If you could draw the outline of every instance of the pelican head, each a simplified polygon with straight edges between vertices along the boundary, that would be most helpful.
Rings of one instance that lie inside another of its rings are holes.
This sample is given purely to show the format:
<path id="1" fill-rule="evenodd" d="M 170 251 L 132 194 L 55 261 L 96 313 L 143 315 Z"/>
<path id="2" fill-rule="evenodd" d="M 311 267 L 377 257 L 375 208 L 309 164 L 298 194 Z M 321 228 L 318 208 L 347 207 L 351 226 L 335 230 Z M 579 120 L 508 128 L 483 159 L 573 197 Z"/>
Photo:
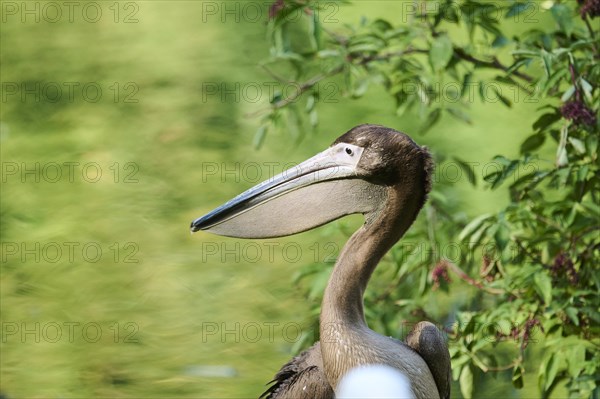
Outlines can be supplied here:
<path id="1" fill-rule="evenodd" d="M 367 222 L 377 216 L 386 200 L 388 187 L 395 186 L 417 195 L 420 208 L 429 190 L 429 171 L 431 162 L 427 151 L 416 144 L 405 134 L 383 126 L 366 124 L 355 127 L 341 136 L 326 150 L 270 179 L 259 184 L 191 223 L 191 232 L 202 230 L 221 235 L 244 238 L 265 238 L 286 236 L 314 228 L 346 215 L 360 213 L 366 216 Z"/>

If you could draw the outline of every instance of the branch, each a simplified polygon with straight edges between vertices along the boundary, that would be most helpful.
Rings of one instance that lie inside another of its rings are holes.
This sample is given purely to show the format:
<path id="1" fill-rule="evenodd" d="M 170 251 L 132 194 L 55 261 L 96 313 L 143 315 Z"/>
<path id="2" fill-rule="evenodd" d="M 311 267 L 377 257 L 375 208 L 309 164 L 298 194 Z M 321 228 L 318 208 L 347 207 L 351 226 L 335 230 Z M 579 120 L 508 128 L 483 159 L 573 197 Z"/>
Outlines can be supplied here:
<path id="1" fill-rule="evenodd" d="M 344 47 L 346 47 L 349 41 L 350 40 L 346 37 L 340 34 L 334 32 L 324 27 L 320 28 L 327 34 L 338 44 Z"/>
<path id="2" fill-rule="evenodd" d="M 512 363 L 502 366 L 489 366 L 484 363 L 475 353 L 470 351 L 466 352 L 467 354 L 480 369 L 485 372 L 494 371 L 503 371 L 514 368 L 516 366 L 523 363 L 523 349 L 520 349 L 518 357 L 514 359 Z"/>
<path id="3" fill-rule="evenodd" d="M 481 282 L 477 281 L 472 278 L 455 264 L 446 260 L 446 266 L 452 270 L 456 275 L 464 281 L 473 286 L 484 291 L 494 295 L 501 295 L 507 293 L 507 291 L 500 289 L 485 286 Z"/>
<path id="4" fill-rule="evenodd" d="M 293 102 L 308 90 L 324 79 L 335 75 L 343 71 L 345 65 L 341 65 L 326 73 L 317 75 L 313 77 L 302 83 L 298 84 L 298 90 L 294 94 L 280 100 L 272 104 L 270 107 L 271 110 L 276 110 L 284 107 Z M 245 115 L 248 117 L 253 117 L 263 113 L 266 109 L 262 109 L 255 112 Z"/>
<path id="5" fill-rule="evenodd" d="M 345 65 L 341 65 L 326 73 L 317 75 L 300 84 L 297 92 L 290 96 L 276 102 L 272 106 L 273 109 L 278 109 L 284 107 L 295 100 L 299 97 L 305 92 L 314 86 L 319 82 L 324 79 L 335 75 L 343 71 Z"/>
<path id="6" fill-rule="evenodd" d="M 462 49 L 454 46 L 454 55 L 461 59 L 472 63 L 476 66 L 486 68 L 496 69 L 508 72 L 509 68 L 501 63 L 496 57 L 492 57 L 492 61 L 486 61 L 480 60 L 467 53 Z M 528 82 L 533 82 L 533 77 L 515 70 L 512 75 L 516 76 Z"/>
<path id="7" fill-rule="evenodd" d="M 535 213 L 533 214 L 535 218 L 535 219 L 547 225 L 548 226 L 553 228 L 557 230 L 558 232 L 563 233 L 563 227 L 559 224 L 550 219 L 547 218 L 539 214 Z"/>
<path id="8" fill-rule="evenodd" d="M 260 64 L 260 66 L 267 74 L 275 79 L 281 83 L 285 83 L 288 84 L 292 83 L 291 81 L 280 75 L 271 70 L 266 64 Z"/>
<path id="9" fill-rule="evenodd" d="M 386 53 L 382 54 L 369 56 L 361 58 L 359 65 L 364 65 L 370 62 L 375 61 L 381 61 L 388 60 L 394 57 L 401 57 L 408 54 L 419 53 L 428 53 L 428 50 L 409 47 L 405 50 L 399 51 Z"/>
<path id="10" fill-rule="evenodd" d="M 498 366 L 496 367 L 486 366 L 487 370 L 483 370 L 486 371 L 503 371 L 514 368 L 517 365 L 523 363 L 523 358 L 519 357 L 509 364 L 504 366 Z"/>
<path id="11" fill-rule="evenodd" d="M 541 264 L 543 264 L 543 262 L 540 256 L 527 249 L 519 239 L 515 239 L 514 242 L 516 243 L 520 250 L 521 250 L 525 253 L 532 259 Z"/>

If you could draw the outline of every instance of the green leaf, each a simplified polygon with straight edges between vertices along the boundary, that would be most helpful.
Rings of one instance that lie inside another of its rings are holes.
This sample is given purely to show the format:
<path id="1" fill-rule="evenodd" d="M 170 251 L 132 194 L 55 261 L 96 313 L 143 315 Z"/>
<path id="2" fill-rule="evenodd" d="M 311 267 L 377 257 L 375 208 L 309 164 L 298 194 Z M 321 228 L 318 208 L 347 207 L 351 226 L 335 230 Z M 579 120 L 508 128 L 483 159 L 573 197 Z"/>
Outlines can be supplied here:
<path id="1" fill-rule="evenodd" d="M 529 5 L 526 3 L 521 2 L 517 2 L 512 5 L 508 10 L 505 16 L 506 20 L 507 19 L 511 17 L 516 16 L 527 10 L 527 9 Z"/>
<path id="2" fill-rule="evenodd" d="M 325 49 L 320 51 L 315 55 L 319 58 L 336 58 L 340 57 L 340 52 L 339 50 L 331 49 Z"/>
<path id="3" fill-rule="evenodd" d="M 278 90 L 277 90 L 273 92 L 273 95 L 271 99 L 269 100 L 270 104 L 275 104 L 282 100 L 283 98 L 283 94 Z"/>
<path id="4" fill-rule="evenodd" d="M 585 154 L 586 150 L 585 148 L 585 144 L 580 140 L 576 138 L 572 137 L 568 137 L 568 140 L 574 148 L 579 154 Z"/>
<path id="5" fill-rule="evenodd" d="M 550 277 L 543 271 L 541 270 L 534 275 L 534 286 L 538 294 L 543 300 L 546 305 L 548 305 L 551 303 L 552 295 L 552 286 Z"/>
<path id="6" fill-rule="evenodd" d="M 552 6 L 551 11 L 552 15 L 559 26 L 567 36 L 570 36 L 573 30 L 574 25 L 573 16 L 571 8 L 565 4 L 561 3 L 556 3 Z"/>
<path id="7" fill-rule="evenodd" d="M 485 91 L 485 85 L 483 81 L 479 81 L 478 84 L 478 90 L 480 98 L 480 99 L 482 102 L 486 102 L 487 101 L 487 97 Z"/>
<path id="8" fill-rule="evenodd" d="M 488 370 L 488 366 L 481 360 L 476 356 L 473 356 L 471 360 L 472 360 L 475 365 L 482 370 Z M 477 341 L 473 348 L 473 352 L 477 351 L 485 346 L 489 345 L 489 342 L 485 339 L 481 339 Z"/>
<path id="9" fill-rule="evenodd" d="M 590 166 L 586 165 L 580 168 L 577 173 L 577 178 L 576 178 L 578 182 L 582 182 L 586 180 L 588 172 L 589 172 L 589 167 Z"/>
<path id="10" fill-rule="evenodd" d="M 387 31 L 393 29 L 393 26 L 386 20 L 380 19 L 376 19 L 372 24 L 373 29 L 382 33 Z"/>
<path id="11" fill-rule="evenodd" d="M 441 35 L 435 39 L 431 46 L 429 54 L 429 59 L 432 67 L 434 71 L 439 71 L 444 69 L 447 65 L 452 57 L 453 51 L 453 47 L 451 41 L 447 35 Z"/>
<path id="12" fill-rule="evenodd" d="M 513 79 L 509 76 L 496 75 L 494 78 L 495 81 L 513 86 L 520 88 L 520 86 L 518 82 Z"/>
<path id="13" fill-rule="evenodd" d="M 557 112 L 552 112 L 554 113 L 547 113 L 540 116 L 533 125 L 534 130 L 539 130 L 539 131 L 543 130 L 548 127 L 552 124 L 561 119 L 561 115 Z"/>
<path id="14" fill-rule="evenodd" d="M 351 53 L 374 53 L 379 51 L 380 50 L 380 46 L 376 43 L 372 42 L 373 43 L 361 43 L 353 45 L 352 45 L 348 48 L 348 52 Z"/>
<path id="15" fill-rule="evenodd" d="M 267 131 L 267 126 L 265 125 L 261 125 L 257 130 L 254 136 L 253 141 L 253 145 L 255 149 L 260 149 L 264 141 Z"/>
<path id="16" fill-rule="evenodd" d="M 453 157 L 453 158 L 458 164 L 461 169 L 465 174 L 466 175 L 469 182 L 474 186 L 476 186 L 476 176 L 473 170 L 468 164 L 457 157 Z"/>
<path id="17" fill-rule="evenodd" d="M 564 354 L 559 351 L 552 356 L 546 366 L 546 378 L 544 386 L 544 391 L 547 392 L 552 385 L 559 371 L 564 370 L 566 365 Z"/>
<path id="18" fill-rule="evenodd" d="M 598 141 L 598 136 L 596 135 L 590 135 L 586 138 L 585 142 L 586 142 L 585 148 L 586 146 L 587 155 L 591 157 L 591 158 L 595 158 L 597 153 Z"/>
<path id="19" fill-rule="evenodd" d="M 310 94 L 307 98 L 306 107 L 305 109 L 307 113 L 308 112 L 312 111 L 314 109 L 316 102 L 316 98 L 314 94 Z"/>
<path id="20" fill-rule="evenodd" d="M 585 354 L 586 350 L 584 345 L 576 345 L 571 347 L 567 354 L 568 367 L 568 371 L 570 375 L 574 378 L 578 377 L 581 373 L 584 366 L 585 360 Z"/>
<path id="21" fill-rule="evenodd" d="M 469 237 L 477 230 L 482 226 L 485 221 L 491 218 L 491 214 L 484 214 L 474 219 L 466 225 L 460 233 L 458 237 L 459 240 L 462 241 Z"/>
<path id="22" fill-rule="evenodd" d="M 498 47 L 502 47 L 509 43 L 509 41 L 505 36 L 501 35 L 497 36 L 496 36 L 492 43 L 492 47 L 496 48 Z"/>
<path id="23" fill-rule="evenodd" d="M 484 180 L 490 183 L 492 189 L 496 189 L 498 187 L 510 176 L 514 173 L 519 164 L 519 160 L 509 160 L 501 156 L 496 156 L 493 160 L 500 163 L 503 167 L 501 171 L 495 171 L 484 176 Z"/>
<path id="24" fill-rule="evenodd" d="M 568 134 L 568 125 L 564 125 L 561 129 L 561 134 L 559 143 L 557 148 L 556 159 L 556 167 L 562 167 L 567 166 L 569 162 L 567 154 L 566 146 Z"/>
<path id="25" fill-rule="evenodd" d="M 468 399 L 472 398 L 473 388 L 473 374 L 469 366 L 465 365 L 462 370 L 460 376 L 459 380 L 461 393 L 464 398 Z"/>
<path id="26" fill-rule="evenodd" d="M 426 132 L 430 129 L 439 121 L 441 114 L 441 109 L 439 108 L 434 108 L 428 115 L 425 121 L 421 127 L 419 131 L 422 134 Z"/>
<path id="27" fill-rule="evenodd" d="M 359 98 L 363 96 L 366 92 L 369 86 L 370 82 L 368 78 L 362 78 L 357 80 L 353 88 L 352 89 L 352 97 L 355 98 Z"/>
<path id="28" fill-rule="evenodd" d="M 476 320 L 476 319 L 473 315 L 468 321 L 464 327 L 462 332 L 465 336 L 469 334 L 473 334 L 477 323 Z"/>
<path id="29" fill-rule="evenodd" d="M 309 113 L 309 122 L 311 126 L 311 127 L 315 128 L 318 124 L 318 114 L 316 109 L 314 109 L 310 112 Z"/>
<path id="30" fill-rule="evenodd" d="M 546 80 L 545 84 L 541 85 L 540 94 L 546 94 L 550 90 L 558 90 L 558 86 L 560 81 L 567 76 L 568 72 L 566 69 L 558 69 Z"/>
<path id="31" fill-rule="evenodd" d="M 580 83 L 586 97 L 589 101 L 592 101 L 592 98 L 593 86 L 582 77 L 580 79 Z"/>
<path id="32" fill-rule="evenodd" d="M 546 136 L 541 133 L 537 133 L 530 136 L 521 144 L 520 151 L 521 154 L 531 152 L 539 148 L 545 142 Z"/>
<path id="33" fill-rule="evenodd" d="M 494 238 L 497 246 L 502 252 L 507 245 L 510 239 L 510 230 L 508 226 L 504 223 L 500 223 L 494 235 Z"/>
<path id="34" fill-rule="evenodd" d="M 564 102 L 565 102 L 575 93 L 576 89 L 577 88 L 573 85 L 570 85 L 569 87 L 561 97 L 561 101 Z"/>
<path id="35" fill-rule="evenodd" d="M 457 380 L 460 378 L 460 374 L 462 370 L 461 366 L 466 364 L 470 361 L 470 357 L 467 355 L 461 352 L 460 356 L 456 357 L 456 355 L 452 360 L 452 376 L 453 380 Z"/>
<path id="36" fill-rule="evenodd" d="M 446 110 L 449 114 L 462 121 L 467 123 L 468 124 L 472 124 L 472 122 L 468 114 L 457 108 L 451 107 L 446 108 Z"/>
<path id="37" fill-rule="evenodd" d="M 313 13 L 312 18 L 310 21 L 310 29 L 312 32 L 312 38 L 314 47 L 317 51 L 320 50 L 321 46 L 321 26 L 319 18 L 319 14 L 317 10 L 314 10 Z"/>
<path id="38" fill-rule="evenodd" d="M 579 321 L 577 309 L 573 307 L 568 307 L 564 310 L 567 315 L 576 326 L 579 326 Z"/>
<path id="39" fill-rule="evenodd" d="M 472 73 L 468 71 L 464 76 L 462 84 L 461 93 L 461 99 L 466 93 L 470 92 L 471 88 Z"/>
<path id="40" fill-rule="evenodd" d="M 510 108 L 512 107 L 512 102 L 500 92 L 497 88 L 493 86 L 492 88 L 494 92 L 495 92 L 498 99 L 506 106 Z"/>
<path id="41" fill-rule="evenodd" d="M 279 60 L 286 60 L 302 62 L 304 61 L 303 57 L 299 54 L 289 51 L 282 51 L 275 54 L 274 53 L 274 58 L 278 59 Z"/>
<path id="42" fill-rule="evenodd" d="M 542 50 L 541 53 L 541 57 L 543 62 L 544 68 L 545 74 L 546 72 L 546 77 L 550 77 L 552 73 L 552 70 L 553 58 L 551 54 L 544 50 Z"/>
<path id="43" fill-rule="evenodd" d="M 522 365 L 517 365 L 513 368 L 513 372 L 512 381 L 513 385 L 516 389 L 520 389 L 523 388 L 523 373 L 524 371 Z"/>
<path id="44" fill-rule="evenodd" d="M 526 58 L 525 59 L 521 59 L 516 61 L 506 70 L 506 75 L 510 75 L 516 71 L 523 66 L 526 66 L 530 64 L 530 60 Z"/>
<path id="45" fill-rule="evenodd" d="M 516 55 L 528 58 L 535 58 L 540 57 L 540 53 L 539 51 L 531 50 L 520 49 L 512 52 L 513 55 Z"/>

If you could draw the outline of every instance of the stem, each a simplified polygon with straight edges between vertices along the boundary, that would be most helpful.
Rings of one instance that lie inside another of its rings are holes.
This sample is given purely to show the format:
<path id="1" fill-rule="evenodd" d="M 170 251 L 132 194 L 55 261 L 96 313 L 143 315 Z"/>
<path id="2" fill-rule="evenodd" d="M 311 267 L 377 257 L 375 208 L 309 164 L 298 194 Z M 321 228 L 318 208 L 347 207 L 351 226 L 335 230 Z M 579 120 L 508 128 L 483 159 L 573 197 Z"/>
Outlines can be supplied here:
<path id="1" fill-rule="evenodd" d="M 360 61 L 360 65 L 365 65 L 372 61 L 381 61 L 388 60 L 394 57 L 401 57 L 408 54 L 417 53 L 428 53 L 428 51 L 424 49 L 421 49 L 409 47 L 405 50 L 399 51 L 364 57 Z"/>
<path id="2" fill-rule="evenodd" d="M 344 65 L 340 65 L 327 73 L 317 75 L 298 85 L 299 89 L 292 95 L 276 102 L 271 105 L 271 110 L 276 110 L 284 107 L 293 102 L 308 90 L 324 79 L 335 75 L 339 73 L 344 70 Z M 246 114 L 247 117 L 253 117 L 262 113 L 266 110 L 264 108 L 253 113 Z"/>
<path id="3" fill-rule="evenodd" d="M 344 70 L 344 65 L 340 65 L 327 73 L 317 75 L 304 82 L 299 84 L 299 89 L 292 95 L 272 104 L 271 109 L 279 109 L 284 107 L 294 101 L 308 90 L 324 79 L 336 75 Z M 364 65 L 372 61 L 386 60 L 393 57 L 400 57 L 407 54 L 414 53 L 425 53 L 428 51 L 421 49 L 409 48 L 403 51 L 392 52 L 375 56 L 365 57 L 360 60 L 360 64 Z M 283 82 L 291 83 L 293 82 L 287 80 L 271 71 L 266 65 L 261 65 L 267 73 L 276 79 Z M 258 113 L 262 112 L 262 110 L 250 115 L 248 116 L 253 116 Z"/>
<path id="4" fill-rule="evenodd" d="M 485 286 L 481 282 L 477 281 L 472 278 L 465 272 L 455 264 L 446 260 L 446 266 L 450 269 L 460 278 L 464 281 L 473 286 L 479 289 L 494 295 L 501 295 L 506 293 L 506 290 L 500 289 Z"/>
<path id="5" fill-rule="evenodd" d="M 592 47 L 594 50 L 596 58 L 600 57 L 599 56 L 599 52 L 595 39 L 595 33 L 587 17 L 587 14 L 584 14 L 582 18 L 584 21 L 592 39 Z"/>
<path id="6" fill-rule="evenodd" d="M 507 370 L 513 368 L 517 365 L 521 363 L 522 363 L 522 358 L 517 358 L 511 363 L 507 365 L 503 366 L 491 367 L 487 367 L 487 371 L 502 371 Z"/>
<path id="7" fill-rule="evenodd" d="M 532 252 L 527 248 L 526 248 L 520 240 L 516 239 L 515 242 L 518 246 L 520 250 L 521 250 L 525 253 L 532 259 L 536 260 L 537 262 L 541 264 L 543 263 L 540 256 Z"/>
<path id="8" fill-rule="evenodd" d="M 563 229 L 560 225 L 549 219 L 538 214 L 534 214 L 534 217 L 539 221 L 546 224 L 547 226 L 552 227 L 558 231 L 558 232 L 563 233 Z"/>
<path id="9" fill-rule="evenodd" d="M 582 102 L 582 95 L 580 90 L 576 83 L 576 72 L 575 67 L 573 63 L 569 62 L 569 71 L 571 76 L 572 84 L 575 88 L 575 98 L 577 102 Z"/>
<path id="10" fill-rule="evenodd" d="M 454 55 L 461 59 L 472 63 L 478 67 L 496 69 L 508 72 L 509 68 L 501 63 L 496 57 L 492 57 L 492 61 L 486 61 L 480 60 L 467 53 L 461 48 L 455 47 L 454 50 Z M 533 82 L 533 77 L 515 70 L 512 75 L 516 76 L 528 82 Z"/>
<path id="11" fill-rule="evenodd" d="M 288 84 L 292 83 L 291 81 L 280 75 L 271 70 L 267 65 L 263 64 L 259 65 L 267 74 L 275 79 L 280 82 Z"/>
<path id="12" fill-rule="evenodd" d="M 272 107 L 274 109 L 278 109 L 284 107 L 295 100 L 299 97 L 305 92 L 314 86 L 319 82 L 324 79 L 335 75 L 343 71 L 345 65 L 340 65 L 329 72 L 324 74 L 320 74 L 313 77 L 304 82 L 299 85 L 299 90 L 295 93 L 273 104 Z"/>

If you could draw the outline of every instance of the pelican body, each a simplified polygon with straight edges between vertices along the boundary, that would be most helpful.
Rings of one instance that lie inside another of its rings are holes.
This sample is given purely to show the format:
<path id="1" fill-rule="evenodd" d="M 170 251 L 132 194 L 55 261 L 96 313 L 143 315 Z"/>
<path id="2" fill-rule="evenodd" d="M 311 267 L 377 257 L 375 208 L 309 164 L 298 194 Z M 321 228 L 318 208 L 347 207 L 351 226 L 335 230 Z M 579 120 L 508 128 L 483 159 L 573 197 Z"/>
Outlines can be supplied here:
<path id="1" fill-rule="evenodd" d="M 407 377 L 414 396 L 419 399 L 450 398 L 450 358 L 443 336 L 432 323 L 419 322 L 404 342 L 377 334 L 366 325 L 363 307 L 363 295 L 372 273 L 383 256 L 402 236 L 413 222 L 425 202 L 430 189 L 432 162 L 427 150 L 418 146 L 406 134 L 382 126 L 365 124 L 355 127 L 338 138 L 329 148 L 306 161 L 250 189 L 192 223 L 192 232 L 202 230 L 226 236 L 245 238 L 270 238 L 295 234 L 317 227 L 346 215 L 362 213 L 366 221 L 351 237 L 340 253 L 325 291 L 321 309 L 320 324 L 321 341 L 283 366 L 262 398 L 334 398 L 340 379 L 355 367 L 381 364 L 398 370 Z"/>

